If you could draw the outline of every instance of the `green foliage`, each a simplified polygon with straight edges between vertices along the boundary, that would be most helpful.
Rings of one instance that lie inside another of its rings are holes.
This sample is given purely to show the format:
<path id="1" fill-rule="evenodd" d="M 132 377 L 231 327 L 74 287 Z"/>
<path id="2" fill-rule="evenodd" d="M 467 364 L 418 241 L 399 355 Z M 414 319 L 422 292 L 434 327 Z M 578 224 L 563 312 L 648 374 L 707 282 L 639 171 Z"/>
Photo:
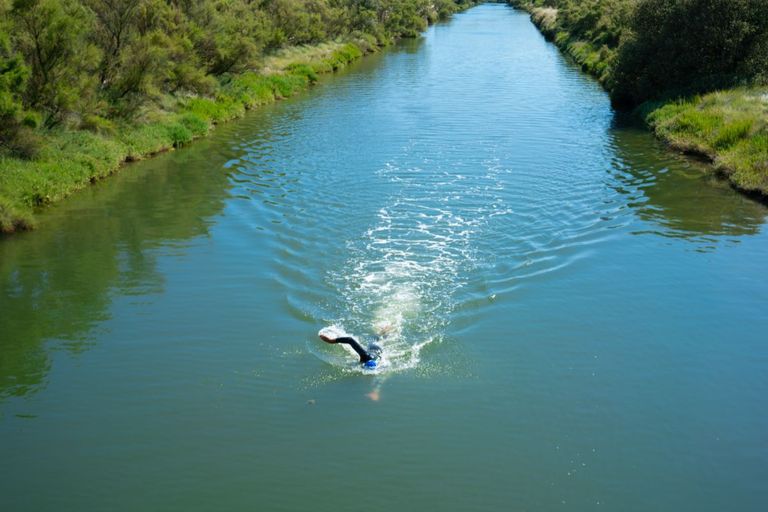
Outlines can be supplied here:
<path id="1" fill-rule="evenodd" d="M 308 84 L 307 76 L 286 74 L 287 75 L 275 75 L 268 77 L 273 90 L 275 97 L 279 99 L 291 97 L 299 91 L 304 89 Z"/>
<path id="2" fill-rule="evenodd" d="M 185 144 L 207 133 L 212 125 L 243 115 L 247 109 L 297 94 L 318 79 L 318 73 L 330 72 L 346 65 L 385 42 L 418 35 L 426 24 L 472 3 L 461 0 L 0 0 L 0 230 L 7 231 L 29 227 L 33 208 L 53 202 L 114 171 L 122 163 Z M 288 56 L 277 60 L 272 54 L 282 54 L 284 45 L 316 45 L 283 52 Z"/>
<path id="3" fill-rule="evenodd" d="M 15 120 L 23 109 L 21 96 L 26 86 L 30 71 L 19 54 L 13 51 L 10 46 L 10 42 L 4 26 L 0 25 L 0 119 L 6 122 L 11 119 Z"/>
<path id="4" fill-rule="evenodd" d="M 768 88 L 748 88 L 717 92 L 664 104 L 649 105 L 646 119 L 656 134 L 676 148 L 709 156 L 721 170 L 740 188 L 768 194 Z"/>
<path id="5" fill-rule="evenodd" d="M 306 63 L 293 63 L 286 68 L 288 73 L 300 76 L 304 76 L 309 83 L 315 83 L 318 79 L 318 74 L 316 70 L 310 65 Z"/>
<path id="6" fill-rule="evenodd" d="M 84 116 L 81 122 L 80 128 L 86 130 L 105 135 L 110 135 L 114 133 L 116 128 L 115 123 L 110 120 L 100 116 L 92 114 L 89 114 Z"/>
<path id="7" fill-rule="evenodd" d="M 325 61 L 287 71 L 315 82 L 317 73 L 342 67 L 376 45 L 402 37 L 415 37 L 428 23 L 471 4 L 468 0 L 209 0 L 194 1 L 140 0 L 0 0 L 0 113 L 3 121 L 2 140 L 10 140 L 20 125 L 17 119 L 27 110 L 40 112 L 43 126 L 49 128 L 62 123 L 104 131 L 84 119 L 90 116 L 108 119 L 134 119 L 169 94 L 215 97 L 219 92 L 219 81 L 257 68 L 267 52 L 289 45 L 313 44 L 340 37 L 360 42 L 343 47 Z M 290 87 L 281 80 L 276 84 L 261 84 L 249 103 L 267 102 L 267 88 L 283 97 Z M 220 113 L 215 114 L 216 120 L 228 117 Z"/>
<path id="8" fill-rule="evenodd" d="M 268 0 L 264 4 L 267 13 L 273 21 L 275 28 L 268 43 L 271 48 L 276 48 L 288 45 L 313 44 L 328 39 L 329 26 L 324 18 L 330 14 L 328 3 L 323 1 L 309 0 Z M 330 31 L 339 31 L 336 26 Z"/>
<path id="9" fill-rule="evenodd" d="M 31 111 L 27 111 L 22 114 L 20 123 L 23 127 L 30 128 L 34 129 L 40 127 L 42 122 L 42 116 L 37 112 Z"/>
<path id="10" fill-rule="evenodd" d="M 617 48 L 627 28 L 627 24 L 636 0 L 536 0 L 529 2 L 512 0 L 511 3 L 528 8 L 532 14 L 532 19 L 548 39 L 554 40 L 558 46 L 572 57 L 587 72 L 595 76 L 605 85 L 611 81 L 613 64 L 616 58 Z"/>
<path id="11" fill-rule="evenodd" d="M 275 97 L 273 88 L 268 77 L 253 72 L 249 72 L 238 76 L 229 83 L 226 89 L 227 93 L 238 100 L 247 108 L 251 108 L 274 101 Z"/>
<path id="12" fill-rule="evenodd" d="M 173 142 L 168 131 L 163 123 L 149 123 L 122 129 L 118 136 L 118 141 L 124 145 L 125 151 L 125 160 L 130 161 L 139 160 L 147 156 L 166 150 L 172 146 Z"/>
<path id="13" fill-rule="evenodd" d="M 4 21 L 0 21 L 0 146 L 7 152 L 21 156 L 29 156 L 33 153 L 25 142 L 27 132 L 24 127 L 29 128 L 30 121 L 25 123 L 22 99 L 22 94 L 26 86 L 30 71 L 24 63 L 20 54 L 14 52 L 11 48 Z M 0 12 L 3 16 L 3 20 L 7 19 L 4 6 L 0 6 Z M 30 114 L 30 120 L 34 119 Z"/>
<path id="14" fill-rule="evenodd" d="M 34 227 L 34 221 L 31 212 L 18 208 L 14 203 L 5 197 L 0 196 L 0 233 L 11 233 L 15 231 L 27 230 Z M 0 166 L 4 163 L 0 158 Z"/>
<path id="15" fill-rule="evenodd" d="M 764 81 L 768 76 L 768 2 L 760 0 L 641 0 L 629 22 L 630 32 L 621 45 L 612 84 L 612 96 L 617 104 L 635 105 L 643 101 L 661 97 L 702 92 L 743 83 Z"/>
<path id="16" fill-rule="evenodd" d="M 201 119 L 215 124 L 235 118 L 243 114 L 244 110 L 244 105 L 233 98 L 225 94 L 219 94 L 216 99 L 202 98 L 193 98 L 188 101 L 184 110 L 188 112 L 196 115 Z"/>
<path id="17" fill-rule="evenodd" d="M 209 0 L 201 2 L 186 4 L 185 13 L 188 17 L 190 26 L 188 32 L 207 72 L 214 75 L 238 72 L 248 68 L 256 61 L 270 36 L 271 23 L 266 13 L 260 9 L 256 8 L 247 0 Z"/>
<path id="18" fill-rule="evenodd" d="M 647 100 L 668 98 L 749 83 L 768 83 L 768 1 L 759 0 L 508 0 L 513 4 L 530 9 L 533 20 L 549 38 L 573 57 L 588 72 L 596 76 L 608 89 L 616 105 L 633 107 Z"/>
<path id="19" fill-rule="evenodd" d="M 175 147 L 179 147 L 193 140 L 193 133 L 184 125 L 180 123 L 172 123 L 166 126 L 167 131 L 173 146 Z"/>
<path id="20" fill-rule="evenodd" d="M 768 83 L 768 3 L 764 0 L 508 0 L 512 4 L 528 9 L 543 33 L 577 61 L 583 69 L 597 77 L 609 91 L 616 105 L 636 107 L 636 112 L 645 119 L 657 135 L 677 149 L 706 156 L 738 187 L 768 195 L 768 91 L 759 85 Z M 696 94 L 740 84 L 751 84 L 752 88 L 716 92 L 700 96 Z"/>
<path id="21" fill-rule="evenodd" d="M 210 125 L 203 117 L 193 113 L 188 113 L 178 117 L 178 122 L 188 130 L 189 130 L 194 137 L 198 137 L 206 135 L 210 129 Z"/>
<path id="22" fill-rule="evenodd" d="M 4 149 L 7 154 L 28 160 L 34 159 L 38 154 L 43 141 L 41 136 L 32 129 L 23 125 L 18 125 L 14 130 L 11 136 L 4 141 Z"/>
<path id="23" fill-rule="evenodd" d="M 742 118 L 722 123 L 717 129 L 712 144 L 716 150 L 722 150 L 730 148 L 742 140 L 746 139 L 750 134 L 754 124 L 754 120 L 749 118 Z"/>
<path id="24" fill-rule="evenodd" d="M 24 93 L 24 102 L 28 107 L 41 110 L 44 114 L 46 126 L 52 126 L 61 122 L 65 114 L 76 105 L 84 91 L 87 95 L 93 88 L 92 70 L 94 51 L 86 37 L 92 18 L 89 11 L 76 0 L 14 0 L 11 12 L 15 45 L 32 71 Z"/>
<path id="25" fill-rule="evenodd" d="M 719 157 L 719 163 L 732 181 L 739 187 L 745 190 L 758 192 L 768 196 L 768 131 L 764 130 L 750 138 L 743 139 Z"/>

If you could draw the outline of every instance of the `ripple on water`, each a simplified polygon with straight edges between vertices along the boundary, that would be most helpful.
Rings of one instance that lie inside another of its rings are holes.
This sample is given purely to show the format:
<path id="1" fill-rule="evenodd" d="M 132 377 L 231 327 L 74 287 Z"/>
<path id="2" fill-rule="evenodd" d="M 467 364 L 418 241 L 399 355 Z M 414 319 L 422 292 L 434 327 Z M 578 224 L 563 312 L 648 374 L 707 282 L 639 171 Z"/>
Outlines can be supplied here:
<path id="1" fill-rule="evenodd" d="M 330 85 L 345 92 L 324 95 L 302 108 L 285 107 L 285 115 L 269 119 L 277 125 L 258 140 L 240 142 L 243 156 L 231 164 L 233 196 L 251 198 L 230 207 L 237 221 L 276 250 L 272 267 L 276 281 L 285 291 L 285 309 L 291 317 L 308 324 L 308 350 L 343 369 L 357 368 L 352 361 L 314 337 L 318 327 L 334 324 L 364 338 L 386 329 L 387 372 L 417 367 L 426 348 L 443 340 L 456 315 L 469 317 L 483 307 L 513 295 L 524 283 L 533 283 L 579 265 L 596 254 L 597 249 L 635 219 L 627 201 L 643 199 L 639 183 L 627 197 L 616 192 L 617 174 L 623 172 L 607 137 L 611 112 L 603 94 L 587 85 L 577 70 L 563 67 L 554 50 L 533 60 L 524 52 L 508 52 L 502 62 L 478 62 L 479 67 L 493 66 L 499 74 L 498 88 L 460 89 L 461 80 L 444 80 L 437 63 L 426 65 L 414 54 L 399 54 L 401 74 L 375 88 L 369 81 L 339 80 Z M 432 103 L 417 100 L 426 97 L 450 97 L 455 101 Z M 551 68 L 547 80 L 541 80 L 540 66 Z M 343 130 L 333 129 L 334 122 L 347 127 Z M 377 130 L 379 124 L 397 129 Z M 633 176 L 644 183 L 652 178 Z"/>

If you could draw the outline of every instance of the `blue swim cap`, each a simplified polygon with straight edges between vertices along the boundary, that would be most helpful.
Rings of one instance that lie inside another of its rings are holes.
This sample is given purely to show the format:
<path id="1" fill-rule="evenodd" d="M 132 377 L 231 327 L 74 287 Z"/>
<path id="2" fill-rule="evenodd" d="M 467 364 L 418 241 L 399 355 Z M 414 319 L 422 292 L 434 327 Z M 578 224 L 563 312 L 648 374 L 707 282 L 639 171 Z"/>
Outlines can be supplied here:
<path id="1" fill-rule="evenodd" d="M 365 362 L 364 365 L 367 368 L 375 368 L 377 367 L 377 363 L 376 360 L 369 360 Z"/>

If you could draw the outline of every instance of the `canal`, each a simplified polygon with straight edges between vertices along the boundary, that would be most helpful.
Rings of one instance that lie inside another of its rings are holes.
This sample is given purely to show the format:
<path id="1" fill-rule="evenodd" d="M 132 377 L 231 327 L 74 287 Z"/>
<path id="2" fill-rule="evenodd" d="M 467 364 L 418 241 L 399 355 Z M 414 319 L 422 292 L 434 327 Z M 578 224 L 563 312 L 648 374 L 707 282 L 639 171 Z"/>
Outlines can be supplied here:
<path id="1" fill-rule="evenodd" d="M 767 208 L 730 190 L 702 165 L 672 153 L 612 110 L 606 93 L 543 40 L 526 14 L 501 4 L 484 4 L 430 28 L 424 36 L 363 60 L 298 97 L 259 109 L 188 147 L 134 165 L 42 214 L 40 229 L 0 242 L 0 502 L 4 511 L 264 510 L 285 511 L 494 510 L 757 511 L 768 501 L 768 261 Z M 343 347 L 323 344 L 316 332 L 331 325 L 365 339 L 383 331 L 384 360 L 377 370 L 363 370 Z"/>

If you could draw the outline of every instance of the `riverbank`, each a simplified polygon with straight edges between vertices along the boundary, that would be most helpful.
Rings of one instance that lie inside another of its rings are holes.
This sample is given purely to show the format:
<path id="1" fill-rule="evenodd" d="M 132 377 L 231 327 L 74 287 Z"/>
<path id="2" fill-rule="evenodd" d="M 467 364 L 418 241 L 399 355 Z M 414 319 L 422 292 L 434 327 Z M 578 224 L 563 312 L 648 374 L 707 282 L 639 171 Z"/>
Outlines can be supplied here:
<path id="1" fill-rule="evenodd" d="M 285 49 L 268 58 L 259 72 L 247 72 L 224 81 L 214 97 L 187 96 L 181 97 L 166 96 L 158 105 L 143 112 L 135 121 L 122 123 L 102 119 L 96 120 L 85 130 L 52 130 L 42 135 L 41 151 L 31 160 L 0 155 L 0 232 L 7 233 L 34 228 L 35 224 L 34 210 L 58 201 L 98 180 L 115 172 L 125 163 L 144 159 L 158 153 L 178 148 L 206 134 L 218 124 L 243 116 L 248 110 L 297 94 L 316 82 L 318 74 L 335 72 L 367 53 L 378 50 L 374 42 L 364 40 L 345 43 L 325 43 L 317 46 Z"/>
<path id="2" fill-rule="evenodd" d="M 405 37 L 417 37 L 428 25 L 474 5 L 473 1 L 450 0 L 402 2 L 394 0 L 363 9 L 352 4 L 334 7 L 300 1 L 289 6 L 281 2 L 255 7 L 242 0 L 220 5 L 208 1 L 187 5 L 158 7 L 159 11 L 135 9 L 132 3 L 118 20 L 103 14 L 109 6 L 100 2 L 87 5 L 80 0 L 62 5 L 55 2 L 37 6 L 0 1 L 0 169 L 0 234 L 34 228 L 35 212 L 115 172 L 124 164 L 180 147 L 208 133 L 217 124 L 242 116 L 250 109 L 294 95 L 315 83 L 319 74 L 332 73 L 364 55 Z M 107 34 L 124 32 L 126 41 L 100 37 Z M 53 36 L 66 30 L 65 37 Z"/>
<path id="3" fill-rule="evenodd" d="M 753 86 L 721 90 L 702 95 L 685 95 L 665 100 L 647 101 L 635 107 L 635 113 L 640 116 L 652 132 L 673 149 L 705 159 L 712 163 L 714 171 L 727 179 L 735 189 L 768 200 L 768 87 Z M 558 8 L 539 6 L 527 0 L 510 0 L 509 3 L 530 13 L 531 19 L 545 37 L 581 66 L 582 70 L 595 77 L 607 90 L 611 91 L 614 70 L 618 56 L 619 43 L 627 30 L 632 4 L 620 1 L 605 3 L 603 16 L 588 23 L 571 12 L 572 19 L 561 20 Z"/>

